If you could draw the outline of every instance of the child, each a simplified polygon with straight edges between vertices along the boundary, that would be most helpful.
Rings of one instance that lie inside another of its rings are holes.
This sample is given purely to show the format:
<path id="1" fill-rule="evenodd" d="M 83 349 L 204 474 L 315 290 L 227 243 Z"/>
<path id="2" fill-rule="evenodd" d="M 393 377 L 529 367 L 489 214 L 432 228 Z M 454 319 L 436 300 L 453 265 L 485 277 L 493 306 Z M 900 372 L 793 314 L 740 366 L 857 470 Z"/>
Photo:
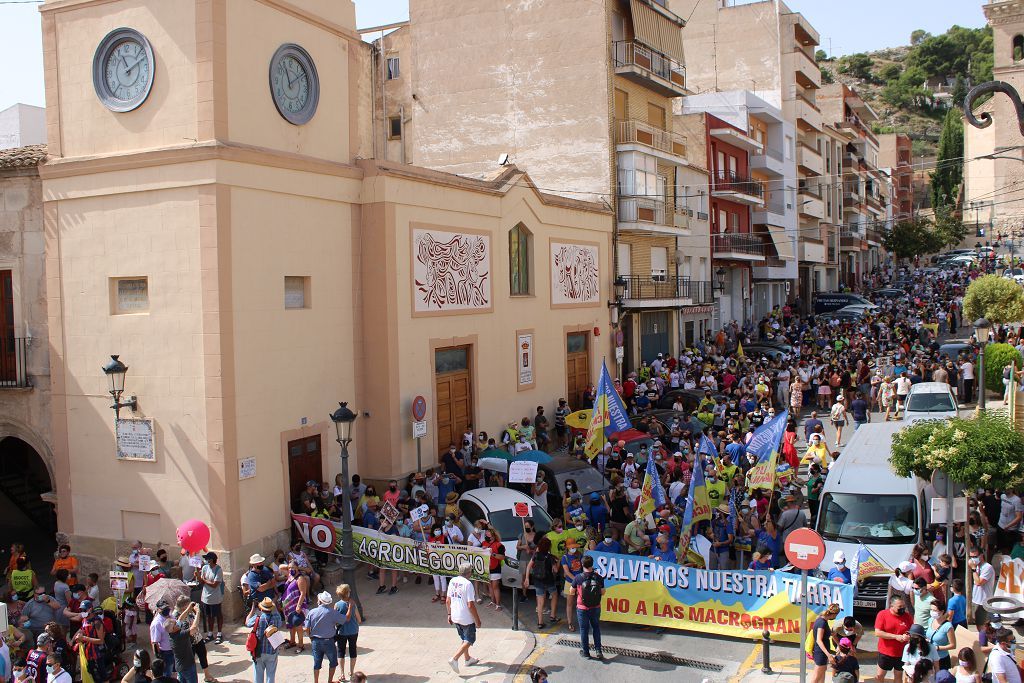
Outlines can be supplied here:
<path id="1" fill-rule="evenodd" d="M 87 595 L 87 597 L 95 603 L 99 601 L 99 587 L 98 585 L 99 577 L 98 573 L 93 572 L 86 577 L 85 584 Z"/>
<path id="2" fill-rule="evenodd" d="M 954 630 L 959 626 L 967 627 L 966 604 L 966 600 L 964 594 L 964 585 L 963 580 L 959 578 L 954 578 L 949 585 L 953 595 L 949 599 L 946 607 L 947 613 L 947 618 L 953 625 Z"/>

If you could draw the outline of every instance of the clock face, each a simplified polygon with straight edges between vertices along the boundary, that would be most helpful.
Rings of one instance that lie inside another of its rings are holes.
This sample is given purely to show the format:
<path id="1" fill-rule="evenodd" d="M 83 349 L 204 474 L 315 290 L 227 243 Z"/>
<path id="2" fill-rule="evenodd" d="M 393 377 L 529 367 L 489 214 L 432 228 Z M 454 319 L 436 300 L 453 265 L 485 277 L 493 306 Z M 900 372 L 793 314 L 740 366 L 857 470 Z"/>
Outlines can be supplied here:
<path id="1" fill-rule="evenodd" d="M 284 119 L 295 125 L 305 124 L 314 116 L 317 107 L 319 92 L 319 83 L 315 65 L 307 52 L 298 45 L 286 44 L 279 47 L 271 60 L 269 72 L 271 96 L 278 111 Z"/>
<path id="2" fill-rule="evenodd" d="M 125 112 L 137 108 L 145 101 L 153 85 L 154 59 L 152 48 L 147 39 L 140 33 L 131 29 L 121 28 L 109 33 L 100 44 L 94 57 L 93 70 L 94 87 L 101 102 L 114 112 Z"/>

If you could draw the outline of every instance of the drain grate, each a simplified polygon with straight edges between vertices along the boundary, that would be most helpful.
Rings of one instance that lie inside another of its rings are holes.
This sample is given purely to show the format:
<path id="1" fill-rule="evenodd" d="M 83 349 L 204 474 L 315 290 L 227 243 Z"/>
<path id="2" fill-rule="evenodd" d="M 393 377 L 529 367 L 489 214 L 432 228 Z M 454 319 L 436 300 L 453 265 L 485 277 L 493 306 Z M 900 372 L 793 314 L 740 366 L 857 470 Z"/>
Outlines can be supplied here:
<path id="1" fill-rule="evenodd" d="M 724 667 L 719 664 L 700 660 L 684 658 L 665 652 L 650 652 L 639 650 L 605 645 L 602 649 L 605 654 L 613 654 L 691 668 L 709 672 L 721 672 Z M 575 649 L 582 649 L 578 639 L 566 638 L 562 637 L 557 641 L 557 645 L 571 647 Z"/>

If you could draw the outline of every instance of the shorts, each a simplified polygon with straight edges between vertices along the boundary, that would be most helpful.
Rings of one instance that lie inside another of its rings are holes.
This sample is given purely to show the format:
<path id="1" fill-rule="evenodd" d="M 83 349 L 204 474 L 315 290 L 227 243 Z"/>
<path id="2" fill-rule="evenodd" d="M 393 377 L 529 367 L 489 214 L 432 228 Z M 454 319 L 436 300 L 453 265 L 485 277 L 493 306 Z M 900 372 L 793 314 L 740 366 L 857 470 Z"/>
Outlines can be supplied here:
<path id="1" fill-rule="evenodd" d="M 330 668 L 333 669 L 337 667 L 337 650 L 334 639 L 328 638 L 311 638 L 312 644 L 313 666 L 313 671 L 319 671 L 322 667 L 323 660 L 326 656 Z"/>
<path id="2" fill-rule="evenodd" d="M 476 631 L 477 629 L 475 624 L 464 625 L 456 623 L 455 626 L 461 640 L 470 645 L 474 645 L 476 638 Z"/>
<path id="3" fill-rule="evenodd" d="M 202 605 L 203 612 L 207 619 L 219 618 L 222 614 L 222 604 L 211 604 L 201 603 Z"/>
<path id="4" fill-rule="evenodd" d="M 843 420 L 833 420 L 832 423 L 835 427 L 841 427 L 845 426 L 845 421 Z"/>
<path id="5" fill-rule="evenodd" d="M 818 394 L 826 396 L 831 395 L 831 388 L 827 385 L 821 385 L 818 389 Z"/>
<path id="6" fill-rule="evenodd" d="M 192 647 L 193 651 L 197 658 L 201 669 L 205 670 L 209 668 L 207 648 L 205 642 L 201 641 L 198 643 L 193 643 Z"/>
<path id="7" fill-rule="evenodd" d="M 531 587 L 534 589 L 535 595 L 539 597 L 543 596 L 556 594 L 557 588 L 554 582 L 534 582 Z"/>
<path id="8" fill-rule="evenodd" d="M 555 428 L 556 434 L 560 437 L 565 436 L 567 433 L 567 427 L 565 426 L 556 426 Z"/>
<path id="9" fill-rule="evenodd" d="M 343 661 L 345 656 L 346 644 L 348 649 L 348 658 L 354 661 L 357 657 L 357 642 L 358 634 L 352 634 L 350 635 L 338 635 L 335 639 L 339 660 Z"/>
<path id="10" fill-rule="evenodd" d="M 502 577 L 502 575 L 500 571 L 496 572 L 491 572 L 489 575 L 490 580 L 493 581 L 500 581 Z"/>
<path id="11" fill-rule="evenodd" d="M 286 620 L 286 625 L 290 628 L 295 628 L 300 627 L 304 624 L 304 619 L 303 615 L 297 612 L 292 613 L 287 615 Z"/>
<path id="12" fill-rule="evenodd" d="M 878 655 L 877 664 L 878 668 L 883 671 L 902 670 L 902 658 L 890 656 L 879 653 Z"/>
<path id="13" fill-rule="evenodd" d="M 828 665 L 828 659 L 825 652 L 824 652 L 816 645 L 814 645 L 812 653 L 812 657 L 813 663 L 817 666 L 824 666 Z"/>

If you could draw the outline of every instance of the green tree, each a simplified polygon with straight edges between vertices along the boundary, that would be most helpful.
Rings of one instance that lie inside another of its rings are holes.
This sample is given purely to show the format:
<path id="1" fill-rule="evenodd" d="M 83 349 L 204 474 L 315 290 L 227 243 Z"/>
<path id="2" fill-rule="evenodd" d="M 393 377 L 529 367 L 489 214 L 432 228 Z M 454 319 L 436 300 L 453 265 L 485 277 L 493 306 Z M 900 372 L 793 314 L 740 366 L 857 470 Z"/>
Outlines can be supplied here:
<path id="1" fill-rule="evenodd" d="M 896 474 L 904 477 L 914 475 L 927 479 L 936 470 L 942 470 L 953 480 L 971 489 L 992 487 L 996 489 L 1017 488 L 1024 482 L 1024 435 L 1014 429 L 1008 419 L 987 413 L 971 419 L 930 420 L 915 422 L 894 435 L 889 462 Z"/>
<path id="2" fill-rule="evenodd" d="M 994 324 L 1020 322 L 1024 321 L 1024 290 L 1013 280 L 996 275 L 985 275 L 974 280 L 969 286 L 965 294 L 963 302 L 964 319 L 972 321 L 979 318 L 984 317 Z"/>
<path id="3" fill-rule="evenodd" d="M 815 62 L 829 61 L 827 53 L 824 50 L 820 49 L 815 51 Z"/>
<path id="4" fill-rule="evenodd" d="M 835 82 L 834 76 L 831 70 L 827 68 L 823 67 L 820 69 L 821 73 L 822 84 L 831 84 Z"/>
<path id="5" fill-rule="evenodd" d="M 873 59 L 864 53 L 857 53 L 845 56 L 840 59 L 839 72 L 843 73 L 862 80 L 869 81 L 873 80 L 872 69 L 874 63 Z"/>
<path id="6" fill-rule="evenodd" d="M 887 83 L 898 80 L 902 72 L 901 68 L 898 64 L 890 63 L 881 68 L 878 73 L 878 77 L 880 81 Z"/>
<path id="7" fill-rule="evenodd" d="M 895 108 L 902 109 L 916 108 L 921 109 L 928 109 L 932 106 L 933 100 L 932 92 L 923 87 L 926 78 L 924 72 L 918 67 L 910 67 L 903 70 L 899 75 L 897 79 L 888 81 L 882 91 L 882 99 Z"/>
<path id="8" fill-rule="evenodd" d="M 937 208 L 946 204 L 951 204 L 955 202 L 963 176 L 964 134 L 962 116 L 958 108 L 952 108 L 946 113 L 940 138 L 935 172 L 930 173 L 932 206 Z"/>
<path id="9" fill-rule="evenodd" d="M 917 29 L 911 33 L 910 40 L 910 44 L 914 46 L 918 45 L 926 39 L 931 37 L 930 33 L 922 29 Z"/>
<path id="10" fill-rule="evenodd" d="M 948 207 L 938 207 L 936 211 L 936 217 L 934 223 L 934 230 L 937 240 L 941 245 L 938 250 L 959 245 L 966 237 L 969 231 L 967 227 L 959 217 Z"/>
<path id="11" fill-rule="evenodd" d="M 951 94 L 954 108 L 958 108 L 962 106 L 968 92 L 966 81 L 963 77 L 958 75 L 957 77 Z"/>
<path id="12" fill-rule="evenodd" d="M 1004 367 L 1013 362 L 1015 370 L 1019 370 L 1024 364 L 1024 359 L 1014 346 L 1007 344 L 993 343 L 986 346 L 984 351 L 985 369 L 985 385 L 992 392 L 1003 392 L 1002 375 Z"/>
<path id="13" fill-rule="evenodd" d="M 911 258 L 917 255 L 929 254 L 939 251 L 944 244 L 933 228 L 932 222 L 926 218 L 898 222 L 890 231 L 884 234 L 883 240 L 886 250 L 900 258 Z"/>
<path id="14" fill-rule="evenodd" d="M 974 60 L 993 53 L 991 28 L 966 28 L 955 25 L 942 35 L 925 37 L 912 47 L 907 56 L 907 65 L 921 67 L 928 78 L 945 78 L 968 74 L 973 68 Z"/>

